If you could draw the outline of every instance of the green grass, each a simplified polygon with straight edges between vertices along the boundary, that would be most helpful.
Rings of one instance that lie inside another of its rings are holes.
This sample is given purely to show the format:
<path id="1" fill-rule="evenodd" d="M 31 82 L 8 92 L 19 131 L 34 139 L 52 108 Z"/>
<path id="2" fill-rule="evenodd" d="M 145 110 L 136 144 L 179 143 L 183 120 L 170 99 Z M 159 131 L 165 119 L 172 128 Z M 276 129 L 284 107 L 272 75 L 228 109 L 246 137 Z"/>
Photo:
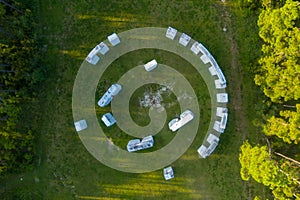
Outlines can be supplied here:
<path id="1" fill-rule="evenodd" d="M 4 199 L 24 198 L 23 199 L 160 199 L 246 199 L 258 194 L 264 193 L 263 188 L 255 184 L 245 186 L 240 177 L 238 155 L 243 138 L 241 133 L 236 131 L 235 127 L 239 120 L 234 111 L 233 106 L 229 106 L 230 110 L 230 115 L 226 132 L 222 135 L 220 143 L 214 154 L 208 159 L 199 159 L 195 152 L 202 142 L 209 124 L 210 114 L 207 110 L 210 103 L 209 96 L 201 81 L 194 81 L 195 77 L 191 67 L 181 68 L 180 64 L 187 66 L 189 65 L 175 55 L 167 52 L 152 50 L 143 50 L 130 53 L 131 59 L 120 58 L 110 66 L 105 75 L 105 80 L 99 80 L 100 85 L 104 84 L 103 88 L 99 87 L 98 95 L 106 89 L 109 84 L 117 80 L 117 76 L 127 71 L 129 66 L 136 66 L 140 61 L 151 60 L 153 56 L 161 58 L 162 62 L 179 70 L 192 82 L 199 100 L 202 104 L 201 109 L 200 127 L 199 132 L 190 148 L 180 159 L 173 163 L 176 178 L 168 182 L 164 181 L 161 170 L 143 174 L 133 174 L 120 172 L 105 166 L 91 156 L 81 142 L 73 126 L 72 109 L 72 90 L 77 71 L 89 50 L 113 32 L 121 32 L 132 28 L 152 26 L 159 27 L 173 26 L 180 31 L 188 33 L 193 38 L 203 43 L 215 57 L 229 81 L 229 85 L 234 85 L 235 81 L 230 78 L 233 73 L 230 68 L 231 55 L 229 54 L 230 44 L 222 31 L 223 21 L 220 11 L 219 1 L 140 1 L 118 0 L 84 1 L 36 0 L 37 6 L 35 12 L 39 20 L 41 34 L 47 46 L 47 56 L 44 60 L 48 73 L 48 79 L 41 85 L 39 99 L 31 104 L 33 126 L 38 131 L 35 166 L 33 170 L 22 174 L 12 175 L 1 181 L 0 194 Z M 240 49 L 240 62 L 243 67 L 248 54 L 254 55 L 244 49 L 253 47 L 243 40 L 243 31 L 253 35 L 257 33 L 246 28 L 248 19 L 252 24 L 255 19 L 237 18 L 233 28 L 237 31 L 236 37 Z M 251 80 L 245 78 L 243 82 L 243 94 L 251 94 L 243 97 L 246 113 L 250 112 L 249 120 L 255 118 L 255 113 L 251 112 L 251 105 L 256 103 Z M 117 140 L 122 134 L 116 126 L 108 129 L 106 133 Z M 246 128 L 249 133 L 256 130 L 249 121 Z M 231 98 L 235 98 L 235 92 L 228 88 Z M 127 138 L 124 136 L 125 140 L 120 140 L 120 145 L 124 145 Z M 115 72 L 115 65 L 123 65 Z M 100 114 L 106 110 L 99 110 Z M 168 136 L 166 142 L 172 137 Z M 253 139 L 255 136 L 248 134 Z M 24 181 L 19 181 L 22 176 Z"/>
<path id="2" fill-rule="evenodd" d="M 141 107 L 139 103 L 139 98 L 143 97 L 145 91 L 151 90 L 156 91 L 161 87 L 156 84 L 148 84 L 150 85 L 145 85 L 138 89 L 133 95 L 130 100 L 130 106 L 129 104 L 130 113 L 132 118 L 135 123 L 141 126 L 147 126 L 150 122 L 150 118 L 148 114 L 149 112 L 149 108 Z M 134 138 L 121 131 L 117 126 L 107 128 L 101 121 L 100 123 L 102 128 L 107 137 L 111 139 L 114 144 L 126 150 L 126 146 L 129 140 Z M 140 152 L 145 152 L 154 151 L 161 148 L 166 145 L 174 138 L 175 134 L 168 131 L 168 127 L 166 126 L 155 135 L 155 147 Z M 180 108 L 177 102 L 174 93 L 170 96 L 166 95 L 162 95 L 163 100 L 161 104 L 167 108 L 167 112 L 169 117 L 167 121 L 170 121 L 172 116 L 176 116 L 175 114 L 180 112 Z M 98 117 L 100 120 L 101 116 L 107 111 L 99 112 Z M 166 105 L 171 104 L 171 107 Z M 152 133 L 147 133 L 150 135 Z M 102 109 L 105 110 L 107 109 Z"/>
<path id="3" fill-rule="evenodd" d="M 97 101 L 107 89 L 112 84 L 118 81 L 124 73 L 142 63 L 155 57 L 159 62 L 171 66 L 182 74 L 191 84 L 198 98 L 199 106 L 201 110 L 201 121 L 200 125 L 201 129 L 198 134 L 204 136 L 210 120 L 210 100 L 208 91 L 205 83 L 199 74 L 190 63 L 173 53 L 155 49 L 144 49 L 140 50 L 134 51 L 120 57 L 114 62 L 109 67 L 104 73 L 100 79 L 95 97 L 95 101 Z M 135 92 L 131 98 L 129 107 L 131 116 L 136 123 L 142 126 L 146 126 L 150 121 L 148 114 L 149 108 L 140 107 L 138 99 L 143 97 L 145 91 L 152 89 L 155 93 L 159 88 L 158 85 L 151 84 L 153 85 L 145 85 L 137 90 Z M 120 130 L 119 128 L 114 126 L 110 128 L 106 128 L 104 124 L 100 122 L 102 128 L 108 137 L 117 145 L 125 149 L 128 141 L 133 138 Z M 168 116 L 167 121 L 169 121 L 180 114 L 180 108 L 175 95 L 171 94 L 170 96 L 164 94 L 162 103 L 167 109 Z M 167 124 L 155 137 L 155 146 L 150 150 L 145 151 L 154 151 L 169 143 L 174 136 L 168 129 Z M 110 107 L 99 108 L 96 104 L 97 117 L 100 119 L 103 114 L 110 111 Z"/>

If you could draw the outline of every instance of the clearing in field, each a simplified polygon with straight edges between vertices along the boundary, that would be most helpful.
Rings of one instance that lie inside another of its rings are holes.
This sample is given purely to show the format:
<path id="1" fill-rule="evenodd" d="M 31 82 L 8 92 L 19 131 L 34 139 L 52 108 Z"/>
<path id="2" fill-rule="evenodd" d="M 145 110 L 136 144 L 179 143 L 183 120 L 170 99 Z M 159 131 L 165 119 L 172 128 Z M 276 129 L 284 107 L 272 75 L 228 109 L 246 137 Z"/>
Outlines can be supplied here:
<path id="1" fill-rule="evenodd" d="M 224 93 L 226 85 L 221 88 L 216 88 L 217 84 L 212 84 L 217 80 L 225 80 L 224 76 L 213 57 L 200 43 L 193 41 L 190 37 L 183 33 L 179 33 L 176 40 L 172 40 L 177 36 L 173 34 L 171 40 L 169 36 L 170 28 L 174 34 L 174 29 L 169 27 L 168 29 L 156 28 L 143 28 L 130 30 L 119 34 L 114 34 L 118 41 L 117 46 L 112 44 L 109 49 L 102 41 L 102 48 L 98 45 L 91 51 L 92 53 L 96 51 L 100 52 L 97 63 L 89 63 L 91 52 L 87 58 L 89 58 L 88 62 L 83 62 L 76 79 L 73 92 L 73 114 L 75 121 L 83 119 L 88 120 L 89 126 L 86 130 L 78 132 L 80 137 L 85 146 L 94 157 L 108 166 L 121 171 L 138 173 L 154 171 L 162 168 L 172 163 L 180 157 L 188 148 L 193 141 L 197 133 L 200 115 L 196 94 L 187 79 L 176 70 L 160 63 L 158 68 L 150 72 L 142 66 L 135 66 L 124 74 L 118 81 L 118 84 L 123 87 L 119 94 L 114 97 L 111 105 L 111 109 L 114 116 L 120 129 L 127 134 L 136 137 L 141 138 L 159 133 L 166 124 L 167 114 L 165 110 L 161 107 L 152 107 L 149 109 L 150 123 L 146 126 L 139 126 L 132 120 L 129 108 L 129 101 L 134 92 L 140 87 L 146 84 L 155 83 L 166 87 L 172 85 L 171 91 L 175 94 L 181 110 L 180 113 L 188 109 L 195 113 L 194 119 L 189 125 L 184 127 L 177 131 L 176 135 L 167 145 L 160 149 L 146 154 L 133 154 L 113 144 L 112 140 L 108 139 L 99 124 L 99 120 L 91 110 L 95 109 L 94 103 L 96 88 L 99 78 L 110 64 L 120 56 L 132 51 L 140 49 L 159 49 L 175 53 L 190 62 L 198 72 L 203 77 L 210 92 L 211 101 L 213 105 L 212 113 L 211 126 L 217 122 L 216 111 L 216 104 L 226 106 L 227 101 L 223 102 L 216 100 L 218 93 Z M 206 156 L 212 153 L 214 149 L 210 148 L 210 143 L 203 141 L 204 144 L 208 145 L 208 150 L 204 152 Z M 201 50 L 202 57 L 207 56 L 207 61 L 205 65 L 198 54 Z M 210 68 L 214 69 L 216 73 L 208 73 Z M 219 137 L 220 134 L 219 130 L 215 130 L 215 134 Z M 219 78 L 217 70 L 222 74 L 221 79 L 215 79 Z M 214 133 L 212 128 L 209 130 L 210 134 Z M 190 98 L 179 98 L 185 95 Z M 92 56 L 97 56 L 95 52 Z M 175 41 L 179 38 L 179 42 Z M 101 51 L 105 48 L 105 52 Z M 100 100 L 105 97 L 105 94 Z"/>

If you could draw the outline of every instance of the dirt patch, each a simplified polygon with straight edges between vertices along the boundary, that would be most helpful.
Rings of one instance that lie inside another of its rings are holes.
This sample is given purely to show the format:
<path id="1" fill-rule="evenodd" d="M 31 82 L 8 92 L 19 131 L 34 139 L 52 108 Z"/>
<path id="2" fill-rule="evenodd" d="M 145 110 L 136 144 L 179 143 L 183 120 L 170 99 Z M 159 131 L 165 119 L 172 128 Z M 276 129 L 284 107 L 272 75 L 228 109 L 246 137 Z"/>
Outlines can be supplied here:
<path id="1" fill-rule="evenodd" d="M 237 42 L 233 39 L 234 35 L 234 30 L 230 27 L 233 27 L 234 22 L 230 13 L 225 3 L 221 3 L 223 4 L 221 7 L 224 26 L 227 29 L 224 32 L 226 38 L 230 43 L 231 60 L 230 71 L 230 76 L 233 81 L 234 79 L 234 83 L 230 85 L 229 90 L 231 94 L 231 103 L 235 112 L 236 118 L 239 123 L 236 124 L 236 131 L 240 132 L 243 136 L 243 140 L 245 140 L 247 135 L 247 130 L 246 132 L 247 124 L 247 120 L 246 116 L 245 111 L 243 108 L 241 86 L 243 82 L 243 76 L 241 72 L 241 67 L 242 67 L 238 61 L 239 54 Z"/>
<path id="2" fill-rule="evenodd" d="M 140 107 L 143 107 L 148 108 L 153 106 L 157 108 L 161 107 L 162 105 L 163 99 L 162 95 L 165 94 L 166 94 L 169 96 L 171 91 L 170 88 L 166 87 L 167 86 L 162 86 L 157 90 L 153 91 L 153 89 L 151 88 L 144 92 L 144 93 L 143 97 L 139 97 L 139 103 Z"/>
<path id="3" fill-rule="evenodd" d="M 224 26 L 223 30 L 226 38 L 230 43 L 231 62 L 230 69 L 230 77 L 234 82 L 230 85 L 229 90 L 231 98 L 232 109 L 234 109 L 235 117 L 237 122 L 235 126 L 237 132 L 242 134 L 243 141 L 246 140 L 247 134 L 247 123 L 248 123 L 245 111 L 243 107 L 243 103 L 242 96 L 241 86 L 243 82 L 243 76 L 241 71 L 241 67 L 242 67 L 238 61 L 239 54 L 237 42 L 234 39 L 234 32 L 233 28 L 234 20 L 224 0 L 220 7 L 223 20 Z M 251 184 L 247 182 L 243 182 L 243 186 L 244 194 L 248 194 L 248 199 L 253 199 L 252 191 L 250 188 Z"/>

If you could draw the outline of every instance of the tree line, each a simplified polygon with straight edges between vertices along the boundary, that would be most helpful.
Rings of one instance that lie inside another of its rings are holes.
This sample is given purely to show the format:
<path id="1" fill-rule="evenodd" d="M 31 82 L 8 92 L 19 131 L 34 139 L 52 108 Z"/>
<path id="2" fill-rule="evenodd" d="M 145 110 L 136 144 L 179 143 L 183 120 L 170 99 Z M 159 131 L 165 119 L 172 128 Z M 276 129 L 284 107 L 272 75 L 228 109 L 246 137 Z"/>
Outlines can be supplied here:
<path id="1" fill-rule="evenodd" d="M 300 199 L 300 161 L 300 149 L 299 145 L 300 141 L 300 51 L 300 2 L 291 0 L 280 1 L 264 0 L 260 2 L 253 0 L 247 0 L 247 2 L 255 3 L 254 7 L 260 7 L 260 11 L 257 24 L 259 28 L 259 35 L 262 41 L 262 54 L 258 61 L 258 67 L 255 73 L 254 82 L 261 88 L 268 100 L 264 101 L 268 108 L 267 112 L 262 113 L 263 122 L 259 124 L 266 139 L 264 144 L 251 144 L 246 140 L 241 147 L 241 152 L 239 158 L 241 165 L 241 176 L 243 180 L 248 180 L 251 178 L 260 183 L 270 188 L 275 199 Z"/>
<path id="2" fill-rule="evenodd" d="M 34 130 L 31 129 L 30 124 L 24 124 L 21 116 L 27 116 L 22 106 L 32 100 L 37 92 L 37 84 L 44 79 L 44 73 L 43 69 L 40 65 L 40 51 L 38 39 L 36 32 L 36 27 L 35 20 L 29 8 L 25 5 L 13 0 L 1 0 L 0 3 L 0 66 L 0 151 L 0 176 L 12 172 L 23 170 L 31 165 L 33 160 Z"/>

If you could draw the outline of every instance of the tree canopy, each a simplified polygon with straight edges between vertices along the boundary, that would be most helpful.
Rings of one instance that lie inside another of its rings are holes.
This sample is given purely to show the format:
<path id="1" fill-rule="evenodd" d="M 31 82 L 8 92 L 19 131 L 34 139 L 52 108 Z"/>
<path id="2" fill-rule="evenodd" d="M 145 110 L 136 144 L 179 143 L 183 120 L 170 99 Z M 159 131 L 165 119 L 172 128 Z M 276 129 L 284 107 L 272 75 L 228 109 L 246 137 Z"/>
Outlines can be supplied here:
<path id="1" fill-rule="evenodd" d="M 40 74 L 42 68 L 39 64 L 39 48 L 37 38 L 35 31 L 35 23 L 31 11 L 22 7 L 23 5 L 15 1 L 0 1 L 0 53 L 0 141 L 0 175 L 7 172 L 18 171 L 28 167 L 32 163 L 34 134 L 30 127 L 23 124 L 24 120 L 21 116 L 23 111 L 24 104 L 32 100 L 37 89 L 37 84 L 42 80 Z"/>
<path id="2" fill-rule="evenodd" d="M 283 149 L 289 155 L 299 158 L 299 146 L 294 146 L 300 142 L 300 105 L 298 101 L 300 97 L 300 31 L 299 27 L 300 17 L 300 4 L 298 1 L 286 0 L 275 1 L 271 0 L 261 0 L 262 9 L 258 19 L 259 35 L 262 40 L 262 55 L 258 61 L 259 68 L 255 75 L 254 82 L 261 87 L 265 95 L 270 98 L 273 103 L 267 100 L 264 104 L 268 109 L 267 113 L 262 114 L 263 123 L 262 128 L 262 132 L 267 136 L 277 136 L 268 141 L 268 147 L 258 145 L 252 146 L 246 141 L 241 147 L 241 152 L 239 158 L 241 165 L 241 176 L 243 180 L 248 180 L 252 178 L 256 181 L 263 184 L 271 189 L 275 199 L 299 199 L 300 183 L 299 179 L 300 175 L 299 162 L 292 159 L 287 159 L 284 157 L 275 157 L 272 153 L 272 149 Z M 289 110 L 283 110 L 282 104 L 288 102 L 294 104 L 289 106 Z M 270 142 L 275 138 L 275 144 Z M 282 154 L 275 152 L 277 156 Z"/>
<path id="3" fill-rule="evenodd" d="M 284 140 L 285 142 L 298 144 L 300 141 L 300 104 L 297 104 L 296 109 L 297 107 L 297 112 L 288 110 L 284 111 L 280 111 L 280 117 L 278 117 L 272 116 L 264 127 L 264 133 L 269 136 L 275 135 Z"/>
<path id="4" fill-rule="evenodd" d="M 299 185 L 297 179 L 294 178 L 295 174 L 295 167 L 299 172 L 299 166 L 295 166 L 290 162 L 285 160 L 281 160 L 277 161 L 273 159 L 267 150 L 268 150 L 267 146 L 256 146 L 252 147 L 247 141 L 241 146 L 241 152 L 239 158 L 241 165 L 241 169 L 240 173 L 243 180 L 248 180 L 252 178 L 256 181 L 263 184 L 271 189 L 273 194 L 276 199 L 292 199 L 295 197 L 299 197 Z"/>
<path id="5" fill-rule="evenodd" d="M 258 19 L 259 35 L 262 39 L 264 43 L 262 47 L 263 56 L 260 58 L 259 63 L 261 67 L 260 73 L 255 76 L 255 81 L 257 85 L 261 86 L 266 96 L 270 97 L 272 101 L 276 102 L 292 100 L 296 100 L 300 98 L 300 91 L 299 87 L 300 83 L 300 31 L 296 23 L 299 19 L 300 11 L 300 7 L 298 2 L 290 0 L 287 0 L 285 5 L 282 7 L 274 9 L 270 7 L 262 11 Z"/>

